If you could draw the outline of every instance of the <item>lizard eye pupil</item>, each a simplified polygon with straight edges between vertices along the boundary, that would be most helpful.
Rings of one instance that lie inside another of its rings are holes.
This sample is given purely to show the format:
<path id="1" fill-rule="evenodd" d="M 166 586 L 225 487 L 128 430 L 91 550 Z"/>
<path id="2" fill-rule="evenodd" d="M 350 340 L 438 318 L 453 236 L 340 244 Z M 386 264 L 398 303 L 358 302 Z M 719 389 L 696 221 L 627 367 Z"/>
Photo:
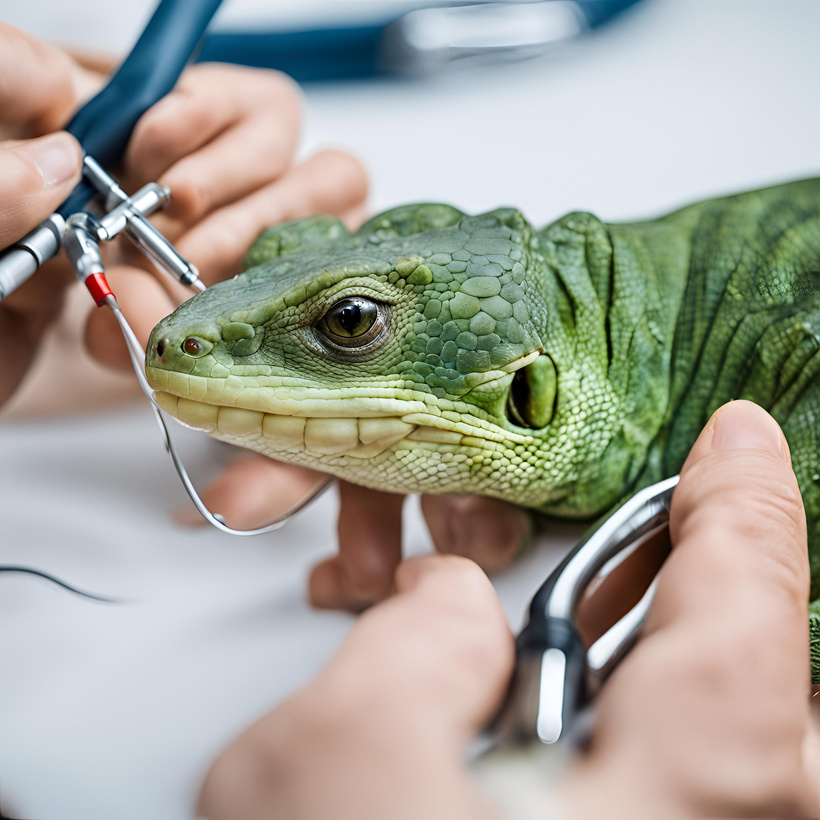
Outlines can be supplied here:
<path id="1" fill-rule="evenodd" d="M 362 347 L 375 340 L 385 327 L 380 304 L 364 297 L 348 297 L 331 306 L 316 327 L 328 340 L 341 347 Z"/>
<path id="2" fill-rule="evenodd" d="M 213 344 L 207 340 L 197 337 L 192 336 L 185 339 L 182 344 L 182 349 L 185 354 L 194 358 L 199 358 L 204 356 L 210 352 L 213 348 Z"/>
<path id="3" fill-rule="evenodd" d="M 361 323 L 361 310 L 358 304 L 352 303 L 341 308 L 338 313 L 338 321 L 341 328 L 347 332 L 351 336 L 355 335 L 355 331 Z"/>
<path id="4" fill-rule="evenodd" d="M 201 346 L 198 340 L 192 337 L 190 337 L 185 340 L 183 344 L 183 348 L 185 353 L 191 356 L 197 356 L 200 351 Z"/>

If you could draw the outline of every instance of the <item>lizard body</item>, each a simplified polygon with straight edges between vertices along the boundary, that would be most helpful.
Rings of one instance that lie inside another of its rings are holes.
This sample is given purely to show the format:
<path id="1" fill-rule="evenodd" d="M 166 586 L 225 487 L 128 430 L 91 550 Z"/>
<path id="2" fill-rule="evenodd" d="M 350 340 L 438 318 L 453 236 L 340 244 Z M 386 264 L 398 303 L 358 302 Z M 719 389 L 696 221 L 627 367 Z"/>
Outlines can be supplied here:
<path id="1" fill-rule="evenodd" d="M 806 507 L 812 580 L 812 675 L 820 681 L 820 189 L 820 180 L 809 180 L 695 204 L 657 220 L 609 225 L 586 213 L 572 213 L 538 232 L 513 208 L 470 217 L 446 205 L 403 206 L 375 217 L 351 236 L 335 218 L 315 218 L 268 229 L 251 250 L 242 273 L 188 301 L 155 328 L 147 353 L 147 375 L 161 405 L 185 424 L 281 460 L 305 464 L 361 484 L 389 491 L 483 493 L 557 515 L 582 519 L 600 514 L 632 491 L 677 472 L 709 415 L 728 399 L 747 398 L 765 407 L 783 427 Z"/>

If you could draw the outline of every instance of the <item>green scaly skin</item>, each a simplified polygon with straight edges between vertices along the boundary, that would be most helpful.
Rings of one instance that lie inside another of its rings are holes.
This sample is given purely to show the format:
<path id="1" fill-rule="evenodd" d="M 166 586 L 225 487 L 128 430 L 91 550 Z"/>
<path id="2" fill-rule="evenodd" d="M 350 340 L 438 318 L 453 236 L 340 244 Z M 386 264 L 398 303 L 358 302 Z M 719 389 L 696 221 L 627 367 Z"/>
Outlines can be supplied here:
<path id="1" fill-rule="evenodd" d="M 635 489 L 678 472 L 692 444 L 713 411 L 729 399 L 748 398 L 769 410 L 785 430 L 806 507 L 812 572 L 812 678 L 820 681 L 820 354 L 820 180 L 810 180 L 693 205 L 655 221 L 609 225 L 586 213 L 572 213 L 539 232 L 512 208 L 471 217 L 445 205 L 407 205 L 377 216 L 352 237 L 336 219 L 316 218 L 268 229 L 251 250 L 243 273 L 192 298 L 156 327 L 148 349 L 147 374 L 161 404 L 183 423 L 280 460 L 304 464 L 370 487 L 391 491 L 482 493 L 569 518 L 598 516 Z M 351 296 L 370 301 L 378 318 L 373 331 L 339 346 L 327 332 L 330 308 Z"/>

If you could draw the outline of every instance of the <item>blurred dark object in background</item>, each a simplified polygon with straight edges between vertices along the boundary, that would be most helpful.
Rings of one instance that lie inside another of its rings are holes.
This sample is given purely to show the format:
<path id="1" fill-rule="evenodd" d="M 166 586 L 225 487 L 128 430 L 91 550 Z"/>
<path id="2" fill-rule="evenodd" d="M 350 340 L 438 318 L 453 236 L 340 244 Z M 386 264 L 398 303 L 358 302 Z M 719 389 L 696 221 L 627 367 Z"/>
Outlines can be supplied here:
<path id="1" fill-rule="evenodd" d="M 215 32 L 208 37 L 199 56 L 199 61 L 227 62 L 281 70 L 300 82 L 370 78 L 382 76 L 429 76 L 452 66 L 467 66 L 518 61 L 546 54 L 558 45 L 574 39 L 608 23 L 641 0 L 532 0 L 528 2 L 467 2 L 405 9 L 397 15 L 395 9 L 385 10 L 385 16 L 371 22 L 322 28 L 265 31 L 229 30 Z"/>

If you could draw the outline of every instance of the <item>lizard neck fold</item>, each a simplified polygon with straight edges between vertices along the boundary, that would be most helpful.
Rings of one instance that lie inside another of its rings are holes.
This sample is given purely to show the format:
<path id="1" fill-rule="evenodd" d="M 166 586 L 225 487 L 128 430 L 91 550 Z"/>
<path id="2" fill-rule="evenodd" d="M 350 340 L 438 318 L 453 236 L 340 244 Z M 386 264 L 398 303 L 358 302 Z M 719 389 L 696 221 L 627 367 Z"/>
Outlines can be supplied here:
<path id="1" fill-rule="evenodd" d="M 552 512 L 581 516 L 602 513 L 652 473 L 656 438 L 662 434 L 669 410 L 671 366 L 676 324 L 686 281 L 688 246 L 686 233 L 676 227 L 654 223 L 606 225 L 589 213 L 572 213 L 541 231 L 540 243 L 546 269 L 544 278 L 545 300 L 549 308 L 543 348 L 554 359 L 558 373 L 558 426 L 566 431 L 562 447 L 571 452 L 572 472 L 566 476 L 565 497 Z"/>

